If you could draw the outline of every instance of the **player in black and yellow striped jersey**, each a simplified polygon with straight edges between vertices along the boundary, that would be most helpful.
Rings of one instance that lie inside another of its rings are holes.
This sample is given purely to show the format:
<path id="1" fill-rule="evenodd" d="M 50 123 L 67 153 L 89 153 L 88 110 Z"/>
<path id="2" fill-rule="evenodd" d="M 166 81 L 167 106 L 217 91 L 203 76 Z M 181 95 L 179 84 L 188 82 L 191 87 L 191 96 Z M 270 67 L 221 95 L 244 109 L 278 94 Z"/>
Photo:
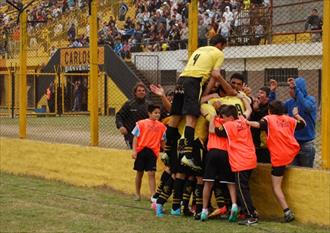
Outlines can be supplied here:
<path id="1" fill-rule="evenodd" d="M 214 85 L 217 80 L 224 90 L 231 95 L 235 95 L 236 93 L 228 83 L 223 78 L 220 73 L 220 68 L 224 60 L 224 55 L 222 50 L 226 45 L 226 40 L 218 34 L 209 41 L 211 46 L 207 46 L 199 48 L 191 55 L 186 66 L 180 76 L 177 82 L 171 112 L 172 117 L 170 121 L 166 136 L 167 140 L 165 150 L 168 151 L 172 150 L 174 143 L 176 143 L 173 139 L 182 116 L 185 116 L 185 121 L 186 119 L 184 136 L 186 144 L 185 145 L 185 155 L 182 159 L 182 163 L 195 169 L 199 169 L 201 168 L 195 165 L 192 159 L 192 154 L 195 128 L 197 120 L 200 114 L 200 107 L 199 102 L 202 95 L 207 95 L 208 93 Z M 209 81 L 207 87 L 202 94 L 202 86 L 208 79 Z"/>

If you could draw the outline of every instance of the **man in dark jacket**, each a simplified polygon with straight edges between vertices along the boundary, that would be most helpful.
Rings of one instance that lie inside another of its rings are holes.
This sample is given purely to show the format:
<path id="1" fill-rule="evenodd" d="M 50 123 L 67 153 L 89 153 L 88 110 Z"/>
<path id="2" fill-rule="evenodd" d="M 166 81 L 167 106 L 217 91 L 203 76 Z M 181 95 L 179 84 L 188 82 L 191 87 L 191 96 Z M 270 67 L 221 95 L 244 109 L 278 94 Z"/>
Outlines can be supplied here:
<path id="1" fill-rule="evenodd" d="M 127 145 L 131 150 L 132 146 L 133 136 L 131 132 L 134 128 L 137 121 L 148 118 L 148 113 L 147 109 L 150 102 L 146 100 L 146 88 L 144 84 L 139 82 L 135 86 L 133 90 L 134 92 L 134 98 L 127 101 L 125 103 L 121 108 L 116 114 L 116 127 L 124 137 L 124 138 Z"/>
<path id="2" fill-rule="evenodd" d="M 295 137 L 300 145 L 300 151 L 294 160 L 293 165 L 307 167 L 313 167 L 314 160 L 315 156 L 315 149 L 313 141 L 315 137 L 315 125 L 317 114 L 317 106 L 316 101 L 314 97 L 308 95 L 306 85 L 305 78 L 299 77 L 296 79 L 291 78 L 288 80 L 289 86 L 289 94 L 292 97 L 285 102 L 285 107 L 290 117 L 294 115 L 292 111 L 294 107 L 298 107 L 299 114 L 306 122 L 306 126 L 301 130 L 295 131 Z"/>
<path id="3" fill-rule="evenodd" d="M 313 30 L 321 30 L 323 25 L 322 18 L 318 15 L 318 11 L 316 8 L 312 10 L 312 14 L 307 18 L 305 25 L 305 29 L 306 31 L 309 27 L 312 32 L 311 34 L 312 36 L 312 42 L 320 42 L 321 40 L 321 32 L 313 32 Z"/>

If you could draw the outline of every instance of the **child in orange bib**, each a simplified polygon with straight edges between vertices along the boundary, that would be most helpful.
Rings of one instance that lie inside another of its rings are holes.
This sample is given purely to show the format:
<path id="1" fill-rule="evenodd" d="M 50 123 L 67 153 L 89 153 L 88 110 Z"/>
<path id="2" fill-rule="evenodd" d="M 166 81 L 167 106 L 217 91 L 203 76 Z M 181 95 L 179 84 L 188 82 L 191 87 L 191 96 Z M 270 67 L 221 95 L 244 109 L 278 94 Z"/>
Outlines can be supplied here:
<path id="1" fill-rule="evenodd" d="M 270 153 L 272 168 L 271 175 L 272 173 L 272 185 L 274 193 L 283 210 L 285 223 L 294 220 L 294 214 L 289 208 L 281 187 L 285 169 L 287 165 L 291 164 L 300 149 L 300 147 L 294 136 L 295 130 L 302 129 L 306 124 L 304 120 L 299 115 L 297 109 L 294 109 L 293 116 L 294 114 L 295 119 L 284 114 L 284 106 L 281 101 L 275 101 L 270 102 L 269 109 L 269 115 L 265 116 L 260 122 L 249 122 L 247 123 L 253 127 L 258 128 L 267 132 L 267 145 Z"/>
<path id="2" fill-rule="evenodd" d="M 140 193 L 143 175 L 145 170 L 148 172 L 150 192 L 152 196 L 155 194 L 156 185 L 155 180 L 156 162 L 159 155 L 160 148 L 164 146 L 165 142 L 165 133 L 166 129 L 165 125 L 158 121 L 160 117 L 160 107 L 156 105 L 148 105 L 148 112 L 149 118 L 137 122 L 135 127 L 132 132 L 134 136 L 133 141 L 133 151 L 132 158 L 135 159 L 134 166 L 134 170 L 137 171 L 135 180 L 136 196 L 136 200 L 140 200 Z"/>
<path id="3" fill-rule="evenodd" d="M 224 121 L 223 126 L 215 129 L 216 135 L 220 137 L 228 137 L 228 148 L 229 161 L 231 168 L 235 175 L 235 180 L 238 197 L 247 218 L 239 222 L 240 225 L 250 225 L 258 222 L 258 218 L 257 213 L 252 201 L 249 188 L 249 179 L 253 170 L 257 165 L 257 161 L 251 131 L 246 119 L 243 117 L 249 118 L 252 111 L 247 99 L 243 95 L 238 95 L 244 103 L 246 110 L 243 114 L 245 116 L 238 116 L 237 107 L 229 105 L 221 108 L 220 114 Z"/>

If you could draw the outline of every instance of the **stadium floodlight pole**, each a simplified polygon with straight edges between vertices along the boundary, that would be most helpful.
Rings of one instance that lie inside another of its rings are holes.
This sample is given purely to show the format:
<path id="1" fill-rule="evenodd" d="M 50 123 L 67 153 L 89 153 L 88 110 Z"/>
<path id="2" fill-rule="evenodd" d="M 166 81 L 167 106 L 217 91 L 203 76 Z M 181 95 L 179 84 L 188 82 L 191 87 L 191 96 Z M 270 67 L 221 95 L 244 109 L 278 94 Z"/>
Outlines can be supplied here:
<path id="1" fill-rule="evenodd" d="M 90 146 L 97 146 L 99 142 L 99 136 L 98 113 L 98 55 L 97 32 L 97 16 L 98 0 L 89 0 L 89 9 L 90 39 L 90 89 L 91 93 L 90 108 Z"/>
<path id="2" fill-rule="evenodd" d="M 188 59 L 195 50 L 197 49 L 198 45 L 198 0 L 190 0 L 189 7 L 188 26 L 189 30 L 188 49 Z"/>
<path id="3" fill-rule="evenodd" d="M 322 81 L 322 92 L 321 103 L 322 103 L 321 107 L 322 111 L 321 116 L 321 120 L 322 154 L 322 164 L 323 168 L 330 168 L 330 152 L 329 148 L 330 148 L 329 144 L 330 140 L 330 125 L 329 121 L 330 117 L 330 109 L 329 105 L 330 101 L 330 92 L 329 94 L 330 86 L 330 28 L 330 1 L 326 0 L 328 1 L 323 1 L 323 48 Z"/>

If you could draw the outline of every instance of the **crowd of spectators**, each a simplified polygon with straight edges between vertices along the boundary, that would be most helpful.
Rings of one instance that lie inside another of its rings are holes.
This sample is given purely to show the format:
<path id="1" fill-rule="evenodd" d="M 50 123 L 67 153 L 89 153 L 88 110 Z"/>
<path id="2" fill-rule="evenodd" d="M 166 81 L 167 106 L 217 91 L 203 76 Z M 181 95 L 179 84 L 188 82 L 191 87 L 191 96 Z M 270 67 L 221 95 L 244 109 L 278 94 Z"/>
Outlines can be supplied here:
<path id="1" fill-rule="evenodd" d="M 155 51 L 161 51 L 183 49 L 187 49 L 188 37 L 188 16 L 189 0 L 134 0 L 133 3 L 136 11 L 134 17 L 127 16 L 123 24 L 123 28 L 119 28 L 117 19 L 111 16 L 109 19 L 101 18 L 98 19 L 99 30 L 98 35 L 98 44 L 108 44 L 114 49 L 116 53 L 124 58 L 130 58 L 130 52 Z M 199 26 L 198 35 L 198 42 L 199 46 L 203 46 L 207 45 L 210 38 L 216 34 L 220 34 L 227 39 L 230 45 L 255 45 L 260 44 L 261 40 L 266 38 L 269 24 L 269 19 L 270 0 L 199 0 L 198 7 L 198 22 Z M 84 34 L 78 34 L 78 28 L 81 23 L 74 19 L 64 22 L 57 20 L 63 13 L 76 9 L 82 9 L 87 6 L 87 0 L 50 0 L 48 1 L 40 1 L 40 4 L 30 7 L 27 11 L 29 23 L 28 26 L 29 40 L 29 44 L 32 48 L 38 44 L 37 37 L 40 35 L 38 29 L 42 27 L 43 22 L 54 22 L 52 28 L 54 37 L 67 34 L 69 47 L 82 47 L 89 46 L 89 25 L 87 25 Z M 13 7 L 8 7 L 8 13 L 0 13 L 0 28 L 2 32 L 1 49 L 5 50 L 7 46 L 6 42 L 10 36 L 14 41 L 19 39 L 19 27 L 17 26 Z M 102 0 L 100 5 L 109 4 L 109 0 Z M 20 4 L 21 0 L 15 0 L 16 4 Z M 5 4 L 1 2 L 1 6 Z"/>
<path id="2" fill-rule="evenodd" d="M 122 31 L 116 27 L 116 21 L 112 18 L 108 21 L 103 23 L 99 34 L 100 38 L 99 43 L 107 43 L 111 45 L 119 55 L 126 57 L 128 46 L 132 52 L 149 51 L 160 51 L 169 50 L 186 49 L 188 38 L 188 16 L 189 0 L 135 0 L 135 18 L 127 17 Z M 199 24 L 199 46 L 207 45 L 210 38 L 219 32 L 224 37 L 232 44 L 259 44 L 260 40 L 265 36 L 265 30 L 264 26 L 267 19 L 264 16 L 264 10 L 269 8 L 269 1 L 265 0 L 199 0 L 199 16 L 198 20 Z M 260 10 L 262 8 L 262 15 Z"/>
<path id="3" fill-rule="evenodd" d="M 32 48 L 38 44 L 37 37 L 38 37 L 39 29 L 46 23 L 52 22 L 56 22 L 61 15 L 66 12 L 71 11 L 75 9 L 80 9 L 84 8 L 87 4 L 87 0 L 51 0 L 47 1 L 38 1 L 38 4 L 31 4 L 33 5 L 26 10 L 28 23 L 27 26 L 27 31 L 30 39 L 28 43 Z M 5 49 L 10 45 L 6 42 L 10 41 L 14 42 L 19 40 L 19 27 L 17 24 L 17 11 L 14 7 L 9 5 L 5 2 L 0 3 L 1 8 L 6 6 L 8 7 L 6 11 L 0 14 L 0 32 L 1 30 L 3 44 L 1 44 L 1 49 Z M 58 35 L 64 31 L 63 25 L 61 23 L 57 23 L 54 29 L 54 36 Z M 12 3 L 18 6 L 22 5 L 21 0 L 13 0 Z"/>

